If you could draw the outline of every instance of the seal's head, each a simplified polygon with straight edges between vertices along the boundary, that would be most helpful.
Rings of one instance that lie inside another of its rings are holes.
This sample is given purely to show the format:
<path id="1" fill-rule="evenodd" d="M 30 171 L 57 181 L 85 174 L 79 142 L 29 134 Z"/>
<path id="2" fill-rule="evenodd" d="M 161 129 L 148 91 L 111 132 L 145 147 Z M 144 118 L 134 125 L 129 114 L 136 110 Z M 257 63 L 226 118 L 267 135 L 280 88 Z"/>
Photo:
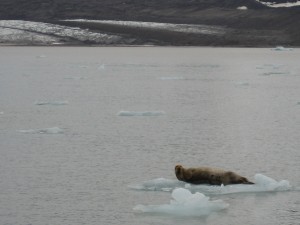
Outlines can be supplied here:
<path id="1" fill-rule="evenodd" d="M 179 165 L 179 164 L 175 166 L 175 174 L 179 174 L 183 167 L 181 166 L 183 165 Z"/>
<path id="2" fill-rule="evenodd" d="M 175 168 L 175 174 L 178 180 L 184 181 L 184 176 L 183 171 L 184 169 L 182 165 L 176 165 Z"/>

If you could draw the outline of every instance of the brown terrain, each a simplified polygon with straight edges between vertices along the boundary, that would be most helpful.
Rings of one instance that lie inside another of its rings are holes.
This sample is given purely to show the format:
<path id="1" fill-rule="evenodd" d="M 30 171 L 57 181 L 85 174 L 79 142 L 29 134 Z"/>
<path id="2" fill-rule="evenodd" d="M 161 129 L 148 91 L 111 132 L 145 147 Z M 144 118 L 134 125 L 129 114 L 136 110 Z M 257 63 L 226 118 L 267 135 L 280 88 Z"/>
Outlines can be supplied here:
<path id="1" fill-rule="evenodd" d="M 193 46 L 191 45 L 204 46 L 274 46 L 278 45 L 289 46 L 300 46 L 300 6 L 288 8 L 270 8 L 253 0 L 0 0 L 0 20 L 23 20 L 45 22 L 56 24 L 79 27 L 88 29 L 94 32 L 102 32 L 110 34 L 116 34 L 128 39 L 131 38 L 134 45 L 144 44 Z M 119 25 L 86 22 L 62 21 L 66 19 L 113 20 L 132 21 L 159 22 L 179 24 L 196 24 L 218 26 L 226 28 L 226 33 L 219 35 L 195 34 L 165 30 L 159 30 L 151 28 L 147 28 L 127 27 Z M 246 6 L 248 10 L 237 10 L 241 6 Z M 94 44 L 81 42 L 77 44 Z M 277 3 L 287 1 L 277 0 Z"/>

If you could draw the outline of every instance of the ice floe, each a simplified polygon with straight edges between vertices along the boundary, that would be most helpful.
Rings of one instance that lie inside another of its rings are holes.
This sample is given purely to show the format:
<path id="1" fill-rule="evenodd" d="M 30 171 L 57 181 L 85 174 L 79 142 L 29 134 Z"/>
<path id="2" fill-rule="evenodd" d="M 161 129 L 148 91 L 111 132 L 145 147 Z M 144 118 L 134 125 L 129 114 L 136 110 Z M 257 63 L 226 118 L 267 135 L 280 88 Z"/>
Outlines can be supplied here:
<path id="1" fill-rule="evenodd" d="M 210 198 L 201 193 L 197 192 L 193 194 L 188 190 L 183 188 L 179 188 L 172 191 L 172 199 L 169 204 L 155 205 L 138 205 L 133 208 L 133 210 L 140 212 L 148 213 L 152 213 L 165 215 L 184 216 L 193 216 L 195 217 L 206 216 L 210 214 L 227 208 L 230 205 L 220 200 L 210 200 Z"/>
<path id="2" fill-rule="evenodd" d="M 51 127 L 53 128 L 48 128 L 36 129 L 20 130 L 17 131 L 21 133 L 32 134 L 60 134 L 64 133 L 64 130 L 58 127 Z"/>
<path id="3" fill-rule="evenodd" d="M 289 181 L 285 180 L 277 181 L 273 179 L 262 174 L 256 174 L 254 177 L 254 185 L 245 185 L 241 184 L 229 185 L 224 186 L 224 185 L 219 186 L 213 185 L 194 185 L 186 183 L 181 181 L 162 178 L 146 181 L 140 184 L 132 185 L 129 186 L 131 189 L 149 191 L 163 191 L 168 192 L 173 190 L 177 188 L 185 188 L 190 190 L 194 192 L 200 192 L 206 194 L 210 194 L 214 195 L 223 194 L 242 193 L 247 192 L 264 192 L 287 191 L 292 190 L 292 186 L 290 185 Z"/>
<path id="4" fill-rule="evenodd" d="M 143 28 L 153 29 L 160 30 L 165 30 L 177 32 L 188 33 L 202 34 L 215 35 L 220 35 L 225 33 L 227 29 L 223 28 L 225 27 L 217 26 L 200 25 L 196 24 L 179 24 L 163 23 L 151 22 L 129 21 L 105 20 L 95 20 L 77 19 L 74 19 L 70 20 L 64 20 L 67 21 L 71 21 L 85 23 L 91 23 L 108 24 L 122 26 L 126 27 Z"/>
<path id="5" fill-rule="evenodd" d="M 54 44 L 59 42 L 61 38 L 71 38 L 71 39 L 83 42 L 90 42 L 100 44 L 108 44 L 115 43 L 121 40 L 121 37 L 117 35 L 111 35 L 103 33 L 98 33 L 89 31 L 89 30 L 47 23 L 37 22 L 18 20 L 0 20 L 0 41 L 19 42 L 21 40 L 25 41 L 42 43 L 47 44 L 51 43 Z"/>
<path id="6" fill-rule="evenodd" d="M 165 112 L 163 111 L 121 111 L 116 115 L 121 116 L 160 116 L 165 114 Z"/>
<path id="7" fill-rule="evenodd" d="M 292 48 L 288 48 L 281 46 L 276 46 L 276 47 L 271 49 L 271 50 L 278 51 L 291 51 L 294 49 Z"/>
<path id="8" fill-rule="evenodd" d="M 37 101 L 33 104 L 41 106 L 44 105 L 51 105 L 56 106 L 67 105 L 70 103 L 67 101 Z"/>

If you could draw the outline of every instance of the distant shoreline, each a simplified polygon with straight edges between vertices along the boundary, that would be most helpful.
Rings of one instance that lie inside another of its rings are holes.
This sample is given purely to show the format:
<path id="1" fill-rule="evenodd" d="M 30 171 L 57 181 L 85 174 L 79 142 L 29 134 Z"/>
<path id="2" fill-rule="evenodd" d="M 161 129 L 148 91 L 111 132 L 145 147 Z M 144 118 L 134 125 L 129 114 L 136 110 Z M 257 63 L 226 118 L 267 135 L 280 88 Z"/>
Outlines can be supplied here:
<path id="1" fill-rule="evenodd" d="M 100 46 L 115 46 L 119 47 L 124 46 L 194 46 L 221 47 L 274 47 L 278 46 L 293 47 L 299 47 L 300 43 L 293 41 L 289 35 L 280 30 L 238 29 L 229 28 L 224 26 L 216 26 L 196 24 L 153 23 L 133 21 L 109 21 L 109 23 L 105 21 L 93 21 L 65 20 L 41 22 L 18 20 L 0 20 L 0 46 Z"/>

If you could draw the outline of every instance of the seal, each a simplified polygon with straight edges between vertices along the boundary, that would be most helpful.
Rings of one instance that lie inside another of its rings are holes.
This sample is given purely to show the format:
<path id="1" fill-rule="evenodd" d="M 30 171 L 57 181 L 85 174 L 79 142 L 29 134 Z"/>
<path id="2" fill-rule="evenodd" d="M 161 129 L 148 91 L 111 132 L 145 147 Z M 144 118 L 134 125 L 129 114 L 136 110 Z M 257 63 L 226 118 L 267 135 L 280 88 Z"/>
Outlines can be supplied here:
<path id="1" fill-rule="evenodd" d="M 237 184 L 255 184 L 246 178 L 241 176 L 238 174 L 231 171 L 227 171 L 222 169 L 206 167 L 190 168 L 185 168 L 181 165 L 176 165 L 175 168 L 175 174 L 178 180 L 193 184 L 204 184 L 219 185 L 224 184 L 222 185 Z"/>

